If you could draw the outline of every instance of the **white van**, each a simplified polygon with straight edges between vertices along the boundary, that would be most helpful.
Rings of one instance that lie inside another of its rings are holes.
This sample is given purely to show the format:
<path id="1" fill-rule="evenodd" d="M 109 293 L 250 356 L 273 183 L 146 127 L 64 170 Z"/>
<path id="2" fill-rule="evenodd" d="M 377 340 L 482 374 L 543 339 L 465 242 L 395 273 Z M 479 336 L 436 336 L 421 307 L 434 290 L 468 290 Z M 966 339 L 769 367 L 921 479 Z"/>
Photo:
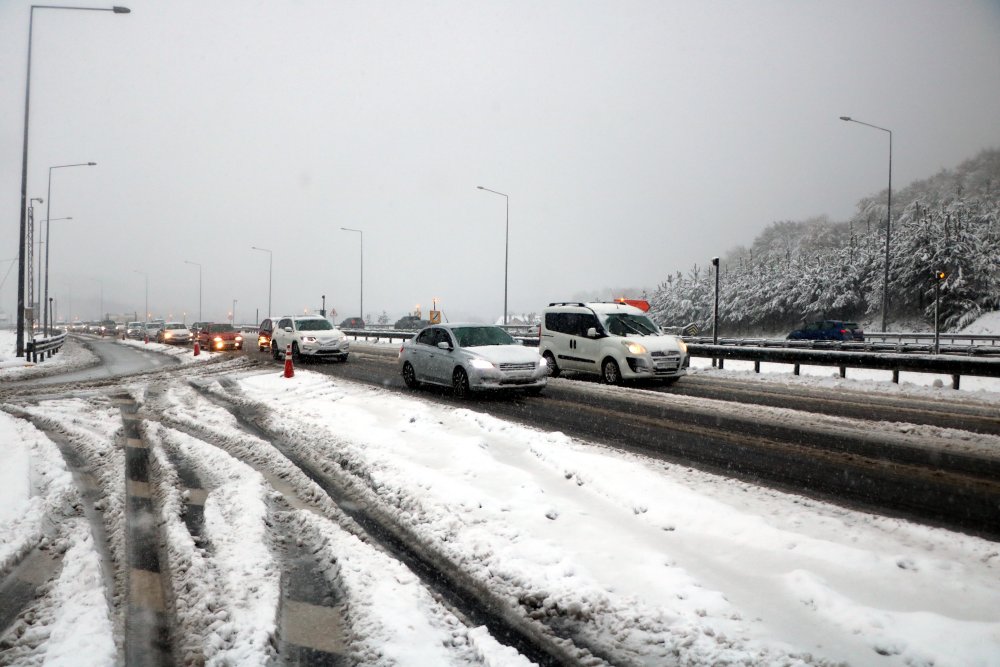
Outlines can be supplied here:
<path id="1" fill-rule="evenodd" d="M 540 332 L 540 351 L 547 362 L 553 377 L 565 370 L 599 375 L 606 384 L 619 384 L 623 381 L 644 378 L 661 378 L 670 385 L 686 373 L 689 363 L 686 344 L 677 336 L 664 334 L 642 310 L 630 305 L 614 302 L 587 303 L 577 302 L 550 303 L 544 311 Z"/>

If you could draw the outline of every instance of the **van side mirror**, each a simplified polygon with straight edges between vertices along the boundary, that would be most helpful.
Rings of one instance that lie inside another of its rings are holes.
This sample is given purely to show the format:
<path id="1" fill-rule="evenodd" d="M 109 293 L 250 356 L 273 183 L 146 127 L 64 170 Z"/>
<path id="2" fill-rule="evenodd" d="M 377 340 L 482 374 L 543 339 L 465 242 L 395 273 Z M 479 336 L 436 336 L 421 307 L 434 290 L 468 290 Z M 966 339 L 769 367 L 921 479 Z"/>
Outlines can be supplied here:
<path id="1" fill-rule="evenodd" d="M 293 331 L 292 327 L 288 326 L 285 326 L 283 330 L 288 333 L 293 333 Z"/>
<path id="2" fill-rule="evenodd" d="M 590 327 L 587 331 L 587 337 L 590 338 L 596 338 L 598 337 L 598 333 L 595 327 Z"/>
<path id="3" fill-rule="evenodd" d="M 437 347 L 443 350 L 448 350 L 449 352 L 452 348 L 450 343 L 445 341 L 442 341 L 437 344 Z"/>

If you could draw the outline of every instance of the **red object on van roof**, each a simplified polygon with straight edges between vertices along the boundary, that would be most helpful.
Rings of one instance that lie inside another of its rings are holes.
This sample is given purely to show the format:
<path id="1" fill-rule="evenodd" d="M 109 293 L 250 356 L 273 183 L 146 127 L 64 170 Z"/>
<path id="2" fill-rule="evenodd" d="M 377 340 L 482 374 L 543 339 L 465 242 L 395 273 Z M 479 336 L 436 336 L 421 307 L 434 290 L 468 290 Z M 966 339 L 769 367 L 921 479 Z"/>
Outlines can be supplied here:
<path id="1" fill-rule="evenodd" d="M 638 308 L 644 312 L 648 312 L 650 308 L 650 304 L 646 300 L 636 299 L 627 299 L 623 297 L 623 298 L 616 299 L 617 302 L 629 305 Z"/>

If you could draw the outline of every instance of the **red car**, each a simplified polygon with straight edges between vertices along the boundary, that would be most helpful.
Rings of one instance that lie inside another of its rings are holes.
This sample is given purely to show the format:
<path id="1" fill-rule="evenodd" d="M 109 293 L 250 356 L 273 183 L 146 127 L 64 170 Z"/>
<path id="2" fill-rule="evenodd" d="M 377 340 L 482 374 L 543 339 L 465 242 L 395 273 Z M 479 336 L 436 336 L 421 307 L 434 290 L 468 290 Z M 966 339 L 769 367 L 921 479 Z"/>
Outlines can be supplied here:
<path id="1" fill-rule="evenodd" d="M 198 331 L 197 338 L 200 347 L 211 351 L 234 350 L 241 350 L 243 345 L 243 338 L 240 332 L 231 325 L 223 323 L 211 323 L 204 326 Z"/>

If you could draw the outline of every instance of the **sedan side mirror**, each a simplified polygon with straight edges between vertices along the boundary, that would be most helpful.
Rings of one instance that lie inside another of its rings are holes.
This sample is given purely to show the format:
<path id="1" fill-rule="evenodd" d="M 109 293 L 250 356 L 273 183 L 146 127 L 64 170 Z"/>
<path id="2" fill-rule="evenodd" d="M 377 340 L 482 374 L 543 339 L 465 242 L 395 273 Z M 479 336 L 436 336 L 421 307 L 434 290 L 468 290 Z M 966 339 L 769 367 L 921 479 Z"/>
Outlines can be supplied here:
<path id="1" fill-rule="evenodd" d="M 293 333 L 293 331 L 292 327 L 284 327 L 283 331 L 284 330 L 287 333 Z"/>
<path id="2" fill-rule="evenodd" d="M 442 341 L 437 344 L 437 347 L 443 350 L 448 350 L 449 352 L 452 348 L 450 343 L 445 341 Z"/>

